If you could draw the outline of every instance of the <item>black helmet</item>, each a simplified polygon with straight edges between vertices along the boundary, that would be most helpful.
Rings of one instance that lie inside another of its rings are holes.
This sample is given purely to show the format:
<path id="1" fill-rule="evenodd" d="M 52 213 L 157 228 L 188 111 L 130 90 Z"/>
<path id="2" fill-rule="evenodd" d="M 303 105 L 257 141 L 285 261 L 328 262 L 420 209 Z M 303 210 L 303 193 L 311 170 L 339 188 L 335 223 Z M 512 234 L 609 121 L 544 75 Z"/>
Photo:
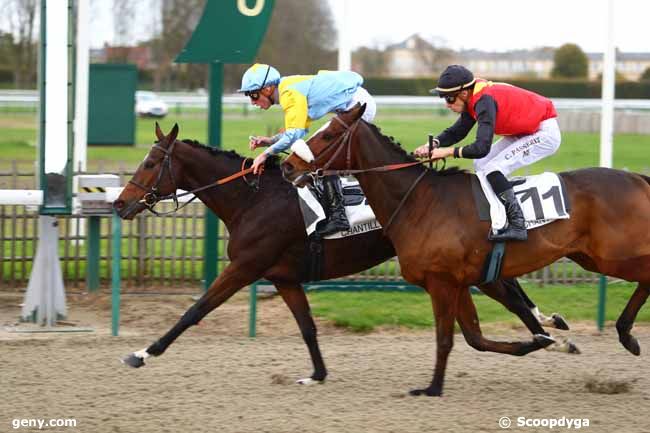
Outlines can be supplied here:
<path id="1" fill-rule="evenodd" d="M 430 93 L 436 94 L 442 96 L 462 90 L 471 86 L 475 83 L 475 79 L 471 71 L 460 65 L 449 65 L 440 76 L 436 88 L 430 90 Z"/>

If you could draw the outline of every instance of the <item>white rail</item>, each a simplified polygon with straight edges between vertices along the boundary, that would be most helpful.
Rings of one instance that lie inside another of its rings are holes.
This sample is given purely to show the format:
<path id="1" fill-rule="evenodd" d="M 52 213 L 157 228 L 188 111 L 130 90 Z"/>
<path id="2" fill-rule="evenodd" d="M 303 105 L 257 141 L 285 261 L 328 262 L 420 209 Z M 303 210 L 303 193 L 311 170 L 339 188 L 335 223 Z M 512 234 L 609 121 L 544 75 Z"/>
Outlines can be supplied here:
<path id="1" fill-rule="evenodd" d="M 433 96 L 380 96 L 375 97 L 377 104 L 381 106 L 412 107 L 420 107 L 424 108 L 445 106 L 440 98 Z M 190 92 L 159 92 L 158 94 L 169 106 L 204 108 L 208 107 L 208 95 L 204 93 Z M 10 106 L 14 105 L 27 106 L 34 106 L 38 104 L 38 95 L 37 91 L 19 90 L 1 90 L 0 95 L 0 106 Z M 600 110 L 602 103 L 601 99 L 551 98 L 558 110 L 579 110 L 590 111 Z M 619 99 L 614 101 L 614 109 L 619 110 L 626 110 L 635 111 L 650 110 L 650 99 Z M 248 105 L 249 101 L 245 96 L 237 94 L 231 94 L 222 96 L 222 103 L 227 106 L 235 106 Z"/>

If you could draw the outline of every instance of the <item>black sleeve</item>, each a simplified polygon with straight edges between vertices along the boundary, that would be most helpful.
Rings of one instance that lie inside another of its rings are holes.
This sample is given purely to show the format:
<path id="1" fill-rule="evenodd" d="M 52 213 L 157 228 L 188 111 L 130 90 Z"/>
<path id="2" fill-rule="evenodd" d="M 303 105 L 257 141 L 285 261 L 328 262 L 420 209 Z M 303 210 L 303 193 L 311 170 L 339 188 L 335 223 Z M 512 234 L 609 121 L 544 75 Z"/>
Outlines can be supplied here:
<path id="1" fill-rule="evenodd" d="M 439 141 L 441 147 L 447 147 L 456 143 L 464 139 L 475 124 L 475 120 L 467 113 L 463 112 L 453 125 L 445 130 L 436 137 Z"/>
<path id="2" fill-rule="evenodd" d="M 496 121 L 497 107 L 495 100 L 489 95 L 483 95 L 475 105 L 475 109 L 478 125 L 477 129 L 476 140 L 470 145 L 462 147 L 462 158 L 477 159 L 486 156 L 490 150 L 493 138 Z M 453 156 L 458 157 L 461 152 L 459 149 L 456 149 Z"/>

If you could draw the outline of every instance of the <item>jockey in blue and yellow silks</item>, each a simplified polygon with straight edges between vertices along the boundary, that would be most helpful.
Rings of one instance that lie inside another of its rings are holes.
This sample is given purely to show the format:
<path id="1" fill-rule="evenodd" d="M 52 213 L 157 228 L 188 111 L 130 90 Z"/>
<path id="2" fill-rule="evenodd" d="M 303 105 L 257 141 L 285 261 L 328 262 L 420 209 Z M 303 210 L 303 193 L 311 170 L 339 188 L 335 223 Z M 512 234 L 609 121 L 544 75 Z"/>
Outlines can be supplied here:
<path id="1" fill-rule="evenodd" d="M 242 77 L 242 85 L 239 91 L 249 97 L 252 104 L 266 110 L 278 102 L 284 111 L 285 123 L 284 131 L 272 137 L 251 137 L 250 148 L 269 146 L 264 152 L 256 157 L 253 164 L 253 169 L 256 174 L 269 155 L 276 154 L 294 146 L 305 148 L 302 138 L 307 134 L 311 122 L 322 117 L 328 113 L 336 113 L 352 108 L 356 103 L 367 104 L 362 118 L 370 123 L 375 117 L 376 105 L 371 95 L 362 87 L 363 79 L 359 74 L 349 71 L 320 71 L 315 75 L 300 75 L 281 77 L 278 71 L 271 66 L 263 64 L 253 64 Z M 318 233 L 326 235 L 350 228 L 345 213 L 340 183 L 336 176 L 323 178 L 324 194 L 329 203 L 325 210 L 329 219 Z"/>

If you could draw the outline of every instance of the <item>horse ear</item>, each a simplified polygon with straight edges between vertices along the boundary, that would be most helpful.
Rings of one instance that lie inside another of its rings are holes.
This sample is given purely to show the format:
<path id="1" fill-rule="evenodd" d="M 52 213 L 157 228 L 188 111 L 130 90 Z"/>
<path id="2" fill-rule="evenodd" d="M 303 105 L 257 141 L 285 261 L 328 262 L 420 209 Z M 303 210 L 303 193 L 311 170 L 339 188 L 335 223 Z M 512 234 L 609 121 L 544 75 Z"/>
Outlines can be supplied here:
<path id="1" fill-rule="evenodd" d="M 365 112 L 366 108 L 367 108 L 367 104 L 366 103 L 362 103 L 360 107 L 358 112 L 356 115 L 357 118 L 361 118 Z"/>
<path id="2" fill-rule="evenodd" d="M 168 137 L 168 143 L 172 143 L 176 140 L 179 130 L 178 124 L 174 124 L 174 125 Z"/>
<path id="3" fill-rule="evenodd" d="M 358 119 L 361 118 L 364 113 L 366 108 L 366 104 L 360 104 L 358 101 L 350 110 L 346 112 L 348 121 L 353 122 Z"/>
<path id="4" fill-rule="evenodd" d="M 159 122 L 155 122 L 155 133 L 158 139 L 158 141 L 162 141 L 165 137 L 164 133 L 162 131 L 158 123 Z"/>

